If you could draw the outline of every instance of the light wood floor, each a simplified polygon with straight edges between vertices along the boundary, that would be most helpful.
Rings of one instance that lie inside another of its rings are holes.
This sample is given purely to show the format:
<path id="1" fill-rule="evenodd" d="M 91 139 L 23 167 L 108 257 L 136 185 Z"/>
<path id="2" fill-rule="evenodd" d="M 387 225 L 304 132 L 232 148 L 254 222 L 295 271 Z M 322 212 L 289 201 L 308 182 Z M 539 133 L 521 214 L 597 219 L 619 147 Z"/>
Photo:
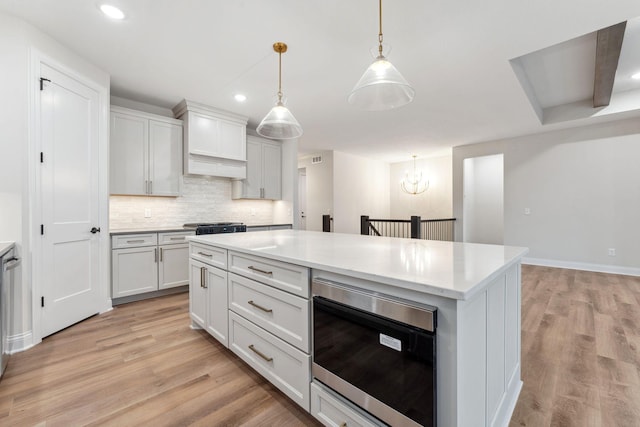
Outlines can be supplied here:
<path id="1" fill-rule="evenodd" d="M 0 426 L 77 426 L 81 425 L 152 426 L 320 426 L 317 422 L 206 333 L 189 329 L 187 294 L 181 294 L 119 306 L 109 313 L 94 317 L 46 339 L 33 349 L 14 355 L 0 386 Z M 523 265 L 522 320 L 522 373 L 524 384 L 510 426 L 640 426 L 640 278 Z"/>
<path id="2" fill-rule="evenodd" d="M 633 427 L 640 426 L 640 277 L 635 277 L 531 266 L 522 266 L 523 287 L 522 296 L 522 376 L 524 383 L 510 426 L 600 426 L 604 427 L 615 426 Z"/>
<path id="3" fill-rule="evenodd" d="M 5 375 L 0 383 L 0 426 L 79 426 L 83 425 L 130 426 L 320 426 L 317 422 L 229 351 L 204 332 L 190 329 L 187 293 L 117 306 L 110 312 L 86 320 L 46 339 L 30 350 L 13 355 Z"/>

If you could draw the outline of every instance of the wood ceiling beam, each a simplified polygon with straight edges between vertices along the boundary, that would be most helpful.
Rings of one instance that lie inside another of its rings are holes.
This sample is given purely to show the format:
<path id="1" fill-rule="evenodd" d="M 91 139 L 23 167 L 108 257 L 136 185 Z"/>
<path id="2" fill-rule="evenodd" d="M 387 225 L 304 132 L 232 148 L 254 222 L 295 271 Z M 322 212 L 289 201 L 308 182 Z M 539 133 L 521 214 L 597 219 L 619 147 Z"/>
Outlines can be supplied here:
<path id="1" fill-rule="evenodd" d="M 597 37 L 594 86 L 593 95 L 593 108 L 608 106 L 610 102 L 617 68 L 626 26 L 626 21 L 597 31 Z"/>

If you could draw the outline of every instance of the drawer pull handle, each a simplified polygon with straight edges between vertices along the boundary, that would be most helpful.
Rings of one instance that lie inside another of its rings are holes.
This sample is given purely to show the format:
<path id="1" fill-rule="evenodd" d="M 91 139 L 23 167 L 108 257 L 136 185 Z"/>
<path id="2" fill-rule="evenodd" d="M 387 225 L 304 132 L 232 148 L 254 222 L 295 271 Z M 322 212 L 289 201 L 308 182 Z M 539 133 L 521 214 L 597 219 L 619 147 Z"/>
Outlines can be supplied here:
<path id="1" fill-rule="evenodd" d="M 261 352 L 255 348 L 253 344 L 251 345 L 249 345 L 248 348 L 258 355 L 260 357 L 267 362 L 269 362 L 273 361 L 273 358 L 265 355 Z"/>
<path id="2" fill-rule="evenodd" d="M 270 313 L 274 311 L 272 309 L 268 309 L 261 306 L 253 302 L 253 300 L 251 300 L 247 303 L 267 313 Z"/>
<path id="3" fill-rule="evenodd" d="M 170 240 L 185 240 L 185 237 L 183 236 L 181 237 L 170 237 Z"/>
<path id="4" fill-rule="evenodd" d="M 212 254 L 208 254 L 203 252 L 198 252 L 197 254 L 207 257 L 212 258 L 213 256 Z"/>
<path id="5" fill-rule="evenodd" d="M 249 266 L 248 269 L 261 273 L 267 275 L 272 276 L 273 274 L 273 272 L 272 271 L 268 271 L 262 270 L 253 266 Z"/>
<path id="6" fill-rule="evenodd" d="M 139 240 L 127 240 L 127 243 L 143 243 L 146 241 L 142 239 Z"/>

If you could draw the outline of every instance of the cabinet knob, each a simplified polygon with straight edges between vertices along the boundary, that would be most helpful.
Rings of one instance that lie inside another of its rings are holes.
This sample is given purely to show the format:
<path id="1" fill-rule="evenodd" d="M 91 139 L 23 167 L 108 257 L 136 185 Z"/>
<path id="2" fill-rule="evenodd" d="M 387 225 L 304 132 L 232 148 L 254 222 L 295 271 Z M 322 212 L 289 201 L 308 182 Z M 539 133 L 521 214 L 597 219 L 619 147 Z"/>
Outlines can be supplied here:
<path id="1" fill-rule="evenodd" d="M 100 227 L 96 228 L 97 227 L 92 227 L 90 231 L 93 234 L 95 234 L 101 231 Z"/>

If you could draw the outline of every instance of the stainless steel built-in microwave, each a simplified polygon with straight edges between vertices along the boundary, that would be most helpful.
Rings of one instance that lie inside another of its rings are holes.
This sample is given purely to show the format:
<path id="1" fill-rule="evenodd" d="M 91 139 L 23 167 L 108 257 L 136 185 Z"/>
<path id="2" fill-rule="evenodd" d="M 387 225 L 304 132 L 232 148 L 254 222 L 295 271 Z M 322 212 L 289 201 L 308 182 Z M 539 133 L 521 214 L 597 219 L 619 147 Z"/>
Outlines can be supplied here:
<path id="1" fill-rule="evenodd" d="M 436 427 L 436 308 L 412 303 L 362 291 L 348 286 L 319 278 L 315 278 L 312 283 L 313 303 L 313 345 L 312 374 L 314 378 L 384 422 L 395 427 L 408 426 Z"/>

